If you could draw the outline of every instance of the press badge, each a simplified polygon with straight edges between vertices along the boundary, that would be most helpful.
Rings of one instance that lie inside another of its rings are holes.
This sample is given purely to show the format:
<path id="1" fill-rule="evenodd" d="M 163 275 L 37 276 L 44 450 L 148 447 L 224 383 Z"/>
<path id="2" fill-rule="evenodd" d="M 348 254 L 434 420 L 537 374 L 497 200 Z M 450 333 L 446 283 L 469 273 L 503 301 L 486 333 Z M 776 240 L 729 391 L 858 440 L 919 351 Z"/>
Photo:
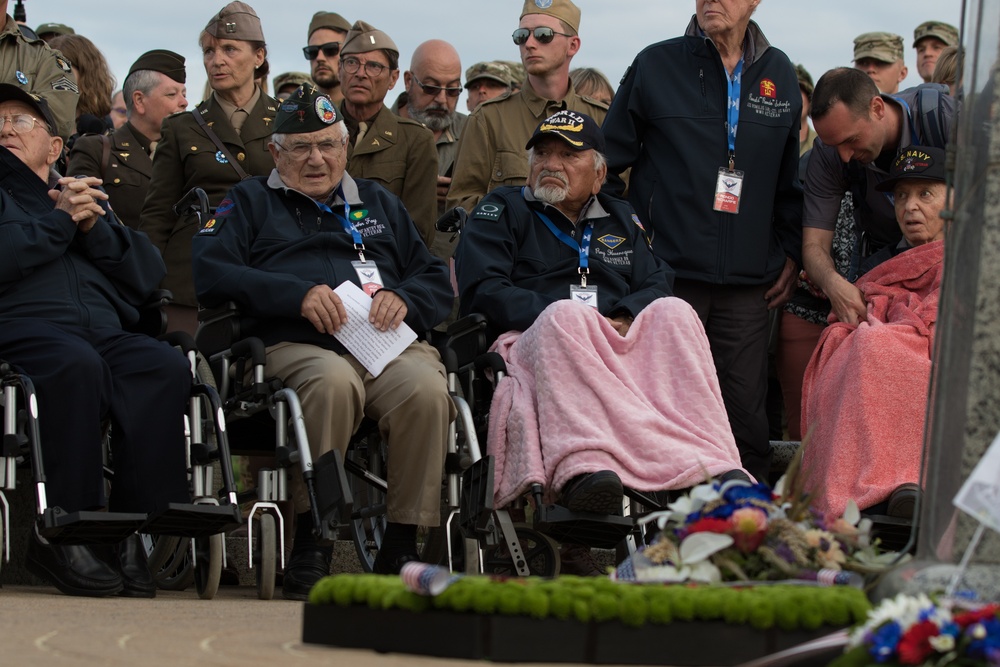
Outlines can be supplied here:
<path id="1" fill-rule="evenodd" d="M 719 168 L 714 205 L 714 210 L 733 214 L 737 214 L 739 211 L 744 173 L 743 171 Z"/>
<path id="2" fill-rule="evenodd" d="M 374 261 L 353 261 L 352 264 L 358 276 L 362 288 L 371 298 L 379 290 L 384 287 L 379 270 Z"/>
<path id="3" fill-rule="evenodd" d="M 598 308 L 598 289 L 596 285 L 592 286 L 588 286 L 570 285 L 570 299 L 577 303 L 594 308 Z"/>

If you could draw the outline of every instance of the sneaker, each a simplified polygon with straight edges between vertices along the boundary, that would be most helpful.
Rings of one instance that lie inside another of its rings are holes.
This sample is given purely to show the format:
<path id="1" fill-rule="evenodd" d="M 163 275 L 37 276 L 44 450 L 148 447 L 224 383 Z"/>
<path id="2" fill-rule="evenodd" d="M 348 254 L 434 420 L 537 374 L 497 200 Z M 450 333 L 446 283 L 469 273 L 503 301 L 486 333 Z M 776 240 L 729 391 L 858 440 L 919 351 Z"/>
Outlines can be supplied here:
<path id="1" fill-rule="evenodd" d="M 601 576 L 605 575 L 594 559 L 590 548 L 584 545 L 574 544 L 564 544 L 560 550 L 560 557 L 561 563 L 560 574 L 582 576 Z"/>
<path id="2" fill-rule="evenodd" d="M 609 514 L 620 515 L 622 510 L 623 496 L 623 486 L 621 480 L 615 472 L 610 470 L 604 470 L 576 476 L 567 482 L 560 493 L 560 504 L 572 511 L 579 512 L 585 512 L 608 515 Z"/>

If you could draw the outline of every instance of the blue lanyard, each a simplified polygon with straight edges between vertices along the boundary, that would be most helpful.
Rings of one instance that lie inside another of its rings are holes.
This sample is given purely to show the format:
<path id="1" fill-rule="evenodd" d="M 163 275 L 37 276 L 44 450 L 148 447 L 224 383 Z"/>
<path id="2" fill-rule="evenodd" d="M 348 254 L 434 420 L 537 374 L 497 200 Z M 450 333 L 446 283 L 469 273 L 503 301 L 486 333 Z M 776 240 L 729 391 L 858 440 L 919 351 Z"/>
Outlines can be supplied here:
<path id="1" fill-rule="evenodd" d="M 352 236 L 355 249 L 358 250 L 361 261 L 365 262 L 363 239 L 356 227 L 350 219 L 350 206 L 344 196 L 342 189 L 338 189 L 337 193 L 344 202 L 344 215 L 342 221 L 342 225 L 345 231 Z M 321 209 L 336 216 L 330 207 L 323 203 L 318 203 Z"/>
<path id="2" fill-rule="evenodd" d="M 555 236 L 566 245 L 579 253 L 579 272 L 581 276 L 581 282 L 582 286 L 586 287 L 586 277 L 589 272 L 589 252 L 593 230 L 593 221 L 588 221 L 584 229 L 580 244 L 571 236 L 558 228 L 547 215 L 538 211 L 534 211 L 535 213 Z"/>
<path id="3" fill-rule="evenodd" d="M 727 133 L 729 152 L 729 169 L 733 170 L 734 166 L 735 148 L 735 143 L 739 118 L 739 113 L 741 89 L 741 82 L 743 66 L 743 59 L 741 57 L 731 77 L 727 75 L 728 93 L 729 94 L 727 120 Z"/>

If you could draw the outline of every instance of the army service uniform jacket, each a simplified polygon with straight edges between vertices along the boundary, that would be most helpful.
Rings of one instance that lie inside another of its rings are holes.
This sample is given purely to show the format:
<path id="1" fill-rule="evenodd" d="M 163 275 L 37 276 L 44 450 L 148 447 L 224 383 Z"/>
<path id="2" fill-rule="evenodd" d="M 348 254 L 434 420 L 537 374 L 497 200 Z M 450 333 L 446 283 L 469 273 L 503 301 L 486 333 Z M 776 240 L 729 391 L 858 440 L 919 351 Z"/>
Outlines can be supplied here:
<path id="1" fill-rule="evenodd" d="M 109 137 L 102 135 L 86 135 L 77 139 L 70 154 L 66 174 L 73 176 L 90 176 L 101 178 L 111 206 L 121 221 L 133 229 L 138 229 L 142 210 L 152 174 L 152 161 L 148 152 L 150 143 L 128 122 L 119 128 Z M 104 159 L 105 141 L 108 147 L 108 160 Z"/>
<path id="2" fill-rule="evenodd" d="M 436 176 L 438 172 L 437 152 L 432 132 L 417 122 L 399 117 L 384 105 L 369 126 L 359 145 L 349 144 L 347 170 L 353 177 L 374 180 L 400 198 L 415 223 L 424 242 L 429 248 L 433 241 L 437 214 L 436 191 Z M 339 110 L 344 113 L 343 101 Z"/>
<path id="3" fill-rule="evenodd" d="M 191 240 L 198 228 L 195 216 L 176 217 L 171 207 L 192 188 L 199 187 L 205 191 L 213 209 L 221 202 L 228 190 L 240 180 L 237 172 L 196 121 L 193 114 L 200 113 L 245 172 L 251 176 L 269 174 L 275 165 L 268 147 L 279 102 L 273 98 L 262 93 L 238 135 L 213 97 L 200 103 L 194 111 L 175 114 L 164 120 L 153 164 L 152 178 L 142 212 L 140 227 L 163 253 L 168 272 L 162 287 L 171 291 L 176 305 L 197 306 L 191 275 Z"/>
<path id="4" fill-rule="evenodd" d="M 576 94 L 571 83 L 565 98 L 560 102 L 544 99 L 537 95 L 526 80 L 523 88 L 517 93 L 503 95 L 482 103 L 471 115 L 463 131 L 459 144 L 446 207 L 461 206 L 471 211 L 482 198 L 500 185 L 525 185 L 529 172 L 525 145 L 540 122 L 559 110 L 568 109 L 586 114 L 600 124 L 605 117 L 608 107 L 600 102 Z"/>

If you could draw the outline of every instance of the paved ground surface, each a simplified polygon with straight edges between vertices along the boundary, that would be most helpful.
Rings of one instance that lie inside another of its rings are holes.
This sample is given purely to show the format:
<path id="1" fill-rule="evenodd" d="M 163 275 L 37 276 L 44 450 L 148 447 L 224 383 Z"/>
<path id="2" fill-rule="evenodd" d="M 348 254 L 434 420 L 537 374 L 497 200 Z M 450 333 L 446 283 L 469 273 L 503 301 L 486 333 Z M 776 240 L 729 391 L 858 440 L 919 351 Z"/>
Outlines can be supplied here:
<path id="1" fill-rule="evenodd" d="M 161 592 L 152 600 L 72 598 L 48 587 L 4 586 L 0 591 L 0 624 L 4 637 L 0 665 L 33 666 L 95 665 L 156 667 L 198 665 L 242 666 L 271 665 L 286 667 L 333 665 L 341 667 L 378 667 L 447 665 L 457 667 L 486 664 L 481 662 L 451 660 L 304 645 L 300 642 L 303 603 L 282 600 L 258 601 L 254 587 L 222 587 L 214 600 L 199 600 L 195 592 Z"/>

